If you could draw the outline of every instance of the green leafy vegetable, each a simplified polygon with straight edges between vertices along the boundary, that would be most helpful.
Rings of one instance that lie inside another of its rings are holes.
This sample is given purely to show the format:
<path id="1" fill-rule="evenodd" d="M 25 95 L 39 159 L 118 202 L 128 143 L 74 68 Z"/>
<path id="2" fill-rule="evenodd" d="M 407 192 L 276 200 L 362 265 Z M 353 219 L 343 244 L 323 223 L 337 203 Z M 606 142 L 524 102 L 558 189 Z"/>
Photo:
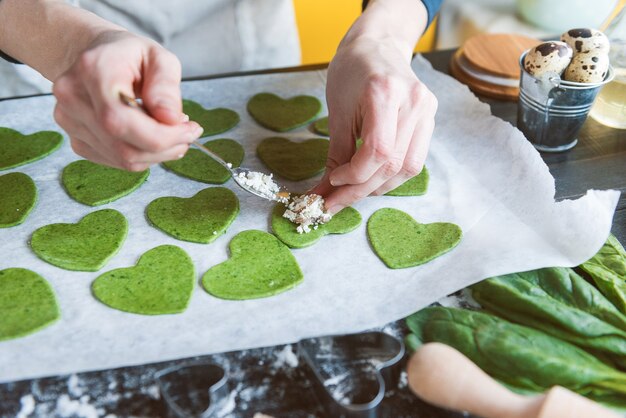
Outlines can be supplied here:
<path id="1" fill-rule="evenodd" d="M 589 274 L 599 289 L 622 313 L 626 314 L 626 252 L 615 236 L 610 235 L 606 243 L 595 256 L 580 266 L 585 272 Z"/>
<path id="2" fill-rule="evenodd" d="M 464 354 L 486 372 L 510 387 L 523 391 L 542 392 L 557 384 L 597 401 L 622 408 L 626 406 L 626 375 L 608 366 L 579 347 L 531 328 L 514 324 L 489 314 L 473 311 L 439 307 L 430 307 L 416 313 L 407 318 L 407 324 L 414 335 L 407 338 L 408 345 L 414 349 L 421 343 L 436 341 L 452 346 Z"/>
<path id="3" fill-rule="evenodd" d="M 486 309 L 508 320 L 543 331 L 553 336 L 587 349 L 600 358 L 623 369 L 626 369 L 626 318 L 593 286 L 569 268 L 547 268 L 544 269 L 491 278 L 472 286 L 472 296 Z"/>

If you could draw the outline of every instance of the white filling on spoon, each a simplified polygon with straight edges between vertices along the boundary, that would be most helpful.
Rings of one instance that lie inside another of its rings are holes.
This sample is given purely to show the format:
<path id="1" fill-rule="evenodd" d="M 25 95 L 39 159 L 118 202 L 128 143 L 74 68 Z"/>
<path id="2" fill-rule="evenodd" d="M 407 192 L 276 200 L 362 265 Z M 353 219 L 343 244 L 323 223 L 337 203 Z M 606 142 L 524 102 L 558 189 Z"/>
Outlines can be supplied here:
<path id="1" fill-rule="evenodd" d="M 272 174 L 267 175 L 261 172 L 249 171 L 246 173 L 240 171 L 237 175 L 239 183 L 251 188 L 267 199 L 277 201 L 284 204 L 287 204 L 289 200 L 289 194 L 285 192 L 281 192 L 280 187 L 273 181 Z"/>

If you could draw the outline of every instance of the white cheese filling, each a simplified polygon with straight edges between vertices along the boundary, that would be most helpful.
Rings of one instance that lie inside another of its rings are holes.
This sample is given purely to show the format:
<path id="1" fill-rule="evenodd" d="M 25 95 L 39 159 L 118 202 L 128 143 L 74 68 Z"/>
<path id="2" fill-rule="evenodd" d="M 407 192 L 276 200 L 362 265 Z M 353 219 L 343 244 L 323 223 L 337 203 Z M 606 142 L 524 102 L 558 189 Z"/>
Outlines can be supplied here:
<path id="1" fill-rule="evenodd" d="M 324 199 L 317 194 L 294 196 L 287 205 L 287 208 L 283 215 L 283 217 L 298 225 L 297 230 L 298 234 L 309 233 L 312 229 L 317 229 L 319 225 L 329 222 L 333 216 L 324 210 Z"/>

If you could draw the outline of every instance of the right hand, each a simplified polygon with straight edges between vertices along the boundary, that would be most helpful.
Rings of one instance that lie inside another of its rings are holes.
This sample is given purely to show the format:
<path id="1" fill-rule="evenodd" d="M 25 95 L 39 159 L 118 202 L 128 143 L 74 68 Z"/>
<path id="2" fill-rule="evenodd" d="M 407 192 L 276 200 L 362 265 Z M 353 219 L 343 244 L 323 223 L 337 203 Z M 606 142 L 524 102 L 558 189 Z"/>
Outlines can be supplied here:
<path id="1" fill-rule="evenodd" d="M 186 152 L 190 143 L 201 135 L 202 128 L 183 114 L 180 89 L 181 65 L 175 56 L 155 42 L 125 31 L 110 31 L 99 35 L 93 43 L 79 55 L 73 65 L 54 81 L 53 93 L 57 100 L 54 115 L 55 120 L 69 135 L 72 147 L 77 154 L 94 162 L 131 171 L 141 171 L 156 163 L 181 158 Z M 125 105 L 120 99 L 120 91 L 131 97 L 141 97 L 149 115 Z"/>

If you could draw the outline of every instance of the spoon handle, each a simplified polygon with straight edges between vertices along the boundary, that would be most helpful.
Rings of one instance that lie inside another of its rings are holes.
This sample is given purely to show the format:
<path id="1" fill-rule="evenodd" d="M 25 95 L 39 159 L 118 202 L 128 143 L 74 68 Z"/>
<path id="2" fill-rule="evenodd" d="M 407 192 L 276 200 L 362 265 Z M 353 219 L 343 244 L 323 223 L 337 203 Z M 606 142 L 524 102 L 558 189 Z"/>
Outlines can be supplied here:
<path id="1" fill-rule="evenodd" d="M 192 144 L 193 145 L 201 151 L 219 163 L 232 173 L 233 171 L 232 165 L 229 164 L 220 157 L 198 141 L 193 141 Z"/>
<path id="2" fill-rule="evenodd" d="M 206 154 L 210 157 L 215 160 L 227 169 L 232 173 L 233 172 L 232 167 L 219 156 L 210 150 L 198 141 L 196 139 L 192 144 L 201 151 Z M 147 114 L 147 112 L 142 102 L 141 102 L 135 98 L 129 96 L 122 92 L 120 92 L 120 97 L 123 103 L 129 106 L 140 110 Z"/>

